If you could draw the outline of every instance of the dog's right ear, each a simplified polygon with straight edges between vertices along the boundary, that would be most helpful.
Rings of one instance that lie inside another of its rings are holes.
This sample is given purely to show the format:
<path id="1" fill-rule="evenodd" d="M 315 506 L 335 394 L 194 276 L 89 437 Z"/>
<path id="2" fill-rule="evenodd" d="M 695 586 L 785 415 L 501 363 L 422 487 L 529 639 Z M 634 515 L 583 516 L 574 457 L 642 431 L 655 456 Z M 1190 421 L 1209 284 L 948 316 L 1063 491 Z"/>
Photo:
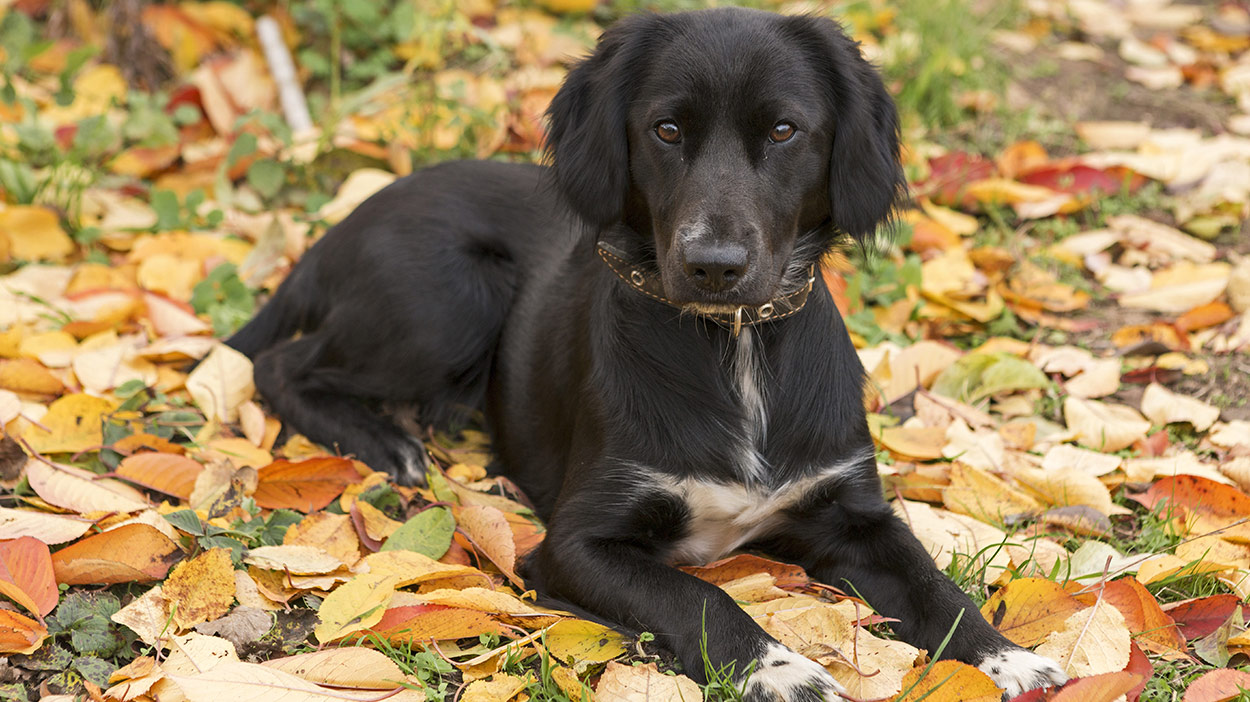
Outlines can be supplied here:
<path id="1" fill-rule="evenodd" d="M 626 115 L 640 66 L 660 18 L 654 15 L 640 15 L 617 21 L 602 35 L 594 52 L 574 66 L 547 110 L 548 128 L 545 151 L 553 167 L 555 183 L 572 209 L 590 224 L 601 227 L 620 220 L 630 182 Z"/>

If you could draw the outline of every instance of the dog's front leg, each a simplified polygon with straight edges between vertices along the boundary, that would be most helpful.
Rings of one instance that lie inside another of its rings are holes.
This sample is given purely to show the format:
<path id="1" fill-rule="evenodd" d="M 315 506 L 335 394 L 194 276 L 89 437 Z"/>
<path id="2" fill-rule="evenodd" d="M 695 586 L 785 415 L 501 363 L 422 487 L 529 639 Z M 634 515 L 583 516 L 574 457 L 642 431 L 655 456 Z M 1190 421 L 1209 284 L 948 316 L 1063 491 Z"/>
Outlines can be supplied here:
<path id="1" fill-rule="evenodd" d="M 777 552 L 804 565 L 814 578 L 861 596 L 881 614 L 900 620 L 892 626 L 902 639 L 934 654 L 958 619 L 958 627 L 941 655 L 977 666 L 1005 690 L 1004 699 L 1038 687 L 1062 684 L 1068 678 L 1053 661 L 1011 643 L 986 621 L 970 598 L 939 570 L 921 544 L 882 498 L 875 470 L 865 470 L 860 475 L 832 480 L 811 493 L 789 513 L 793 521 L 774 545 Z"/>
<path id="2" fill-rule="evenodd" d="M 735 682 L 745 681 L 744 699 L 748 702 L 830 702 L 840 699 L 841 686 L 822 666 L 786 648 L 763 631 L 725 591 L 665 564 L 666 554 L 685 532 L 685 506 L 670 496 L 659 494 L 630 497 L 639 489 L 600 487 L 570 499 L 563 498 L 549 522 L 547 537 L 523 569 L 528 585 L 600 618 L 634 630 L 654 633 L 657 642 L 677 655 L 687 676 L 706 684 L 705 663 L 715 670 L 731 671 Z"/>

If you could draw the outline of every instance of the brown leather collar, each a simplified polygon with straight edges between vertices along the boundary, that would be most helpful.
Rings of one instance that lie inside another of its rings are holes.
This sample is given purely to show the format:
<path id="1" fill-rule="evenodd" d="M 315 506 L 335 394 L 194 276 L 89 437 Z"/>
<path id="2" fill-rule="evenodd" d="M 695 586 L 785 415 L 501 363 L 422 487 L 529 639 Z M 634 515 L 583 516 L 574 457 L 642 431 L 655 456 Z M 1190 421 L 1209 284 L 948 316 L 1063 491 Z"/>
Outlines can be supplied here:
<path id="1" fill-rule="evenodd" d="M 739 336 L 742 326 L 751 326 L 792 316 L 803 309 L 814 283 L 815 267 L 814 263 L 809 269 L 806 283 L 802 288 L 757 307 L 741 306 L 730 312 L 695 312 L 700 316 L 707 318 L 729 329 L 735 338 Z M 597 250 L 600 256 L 615 274 L 632 288 L 649 297 L 685 311 L 687 306 L 666 299 L 659 276 L 630 261 L 622 250 L 605 241 L 598 241 Z"/>

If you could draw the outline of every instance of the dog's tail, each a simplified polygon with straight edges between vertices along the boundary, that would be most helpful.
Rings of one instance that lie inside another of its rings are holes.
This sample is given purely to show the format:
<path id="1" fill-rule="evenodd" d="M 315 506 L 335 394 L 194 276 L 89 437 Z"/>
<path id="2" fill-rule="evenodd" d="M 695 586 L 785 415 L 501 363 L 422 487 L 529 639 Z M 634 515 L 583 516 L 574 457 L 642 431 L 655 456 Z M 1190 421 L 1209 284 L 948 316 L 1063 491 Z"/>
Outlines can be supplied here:
<path id="1" fill-rule="evenodd" d="M 280 341 L 290 338 L 298 332 L 312 330 L 322 316 L 318 309 L 312 266 L 297 266 L 272 297 L 247 324 L 226 340 L 226 344 L 251 358 Z"/>

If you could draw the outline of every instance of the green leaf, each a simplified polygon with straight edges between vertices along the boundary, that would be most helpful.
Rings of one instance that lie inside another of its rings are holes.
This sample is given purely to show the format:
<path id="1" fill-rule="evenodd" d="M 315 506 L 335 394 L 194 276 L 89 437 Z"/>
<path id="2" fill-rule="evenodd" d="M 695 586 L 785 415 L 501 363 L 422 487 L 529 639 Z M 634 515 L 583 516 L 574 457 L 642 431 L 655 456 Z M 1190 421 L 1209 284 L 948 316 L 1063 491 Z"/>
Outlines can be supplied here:
<path id="1" fill-rule="evenodd" d="M 116 654 L 125 643 L 125 639 L 110 620 L 111 616 L 120 610 L 120 603 L 116 597 L 108 593 L 75 593 L 68 594 L 61 602 L 54 613 L 55 627 L 61 632 L 70 632 L 72 648 L 80 654 L 108 657 Z"/>
<path id="2" fill-rule="evenodd" d="M 163 231 L 181 228 L 182 220 L 180 207 L 177 195 L 171 190 L 153 190 L 150 201 L 150 205 L 157 214 L 156 231 Z"/>
<path id="3" fill-rule="evenodd" d="M 434 559 L 442 558 L 450 546 L 452 536 L 455 530 L 455 522 L 450 510 L 444 507 L 431 507 L 415 515 L 394 532 L 381 547 L 381 551 L 396 550 L 407 550 L 417 552 Z"/>
<path id="4" fill-rule="evenodd" d="M 219 336 L 224 336 L 234 331 L 253 316 L 255 305 L 254 293 L 239 279 L 234 264 L 223 263 L 212 270 L 207 277 L 193 288 L 191 304 L 195 312 L 208 314 L 213 323 L 215 333 Z"/>
<path id="5" fill-rule="evenodd" d="M 256 537 L 261 545 L 282 545 L 286 530 L 303 519 L 304 515 L 289 509 L 278 509 L 271 513 L 264 523 L 264 528 L 260 530 Z"/>
<path id="6" fill-rule="evenodd" d="M 256 152 L 258 144 L 256 137 L 250 133 L 245 132 L 240 134 L 231 147 L 227 155 L 226 164 L 228 168 L 233 168 L 238 162 L 241 159 Z"/>
<path id="7" fill-rule="evenodd" d="M 183 509 L 164 515 L 164 519 L 182 532 L 195 536 L 205 536 L 205 531 L 204 524 L 193 509 Z"/>
<path id="8" fill-rule="evenodd" d="M 247 173 L 247 182 L 264 197 L 272 198 L 280 191 L 286 180 L 286 170 L 278 163 L 270 159 L 260 159 L 251 164 Z"/>
<path id="9" fill-rule="evenodd" d="M 994 395 L 1022 390 L 1049 387 L 1049 381 L 1045 374 L 1027 361 L 1007 353 L 973 353 L 965 356 L 941 372 L 933 385 L 933 391 L 941 395 L 969 403 Z"/>
<path id="10" fill-rule="evenodd" d="M 79 656 L 73 660 L 73 668 L 79 672 L 83 678 L 105 689 L 109 688 L 109 676 L 117 669 L 116 665 L 95 656 Z"/>

